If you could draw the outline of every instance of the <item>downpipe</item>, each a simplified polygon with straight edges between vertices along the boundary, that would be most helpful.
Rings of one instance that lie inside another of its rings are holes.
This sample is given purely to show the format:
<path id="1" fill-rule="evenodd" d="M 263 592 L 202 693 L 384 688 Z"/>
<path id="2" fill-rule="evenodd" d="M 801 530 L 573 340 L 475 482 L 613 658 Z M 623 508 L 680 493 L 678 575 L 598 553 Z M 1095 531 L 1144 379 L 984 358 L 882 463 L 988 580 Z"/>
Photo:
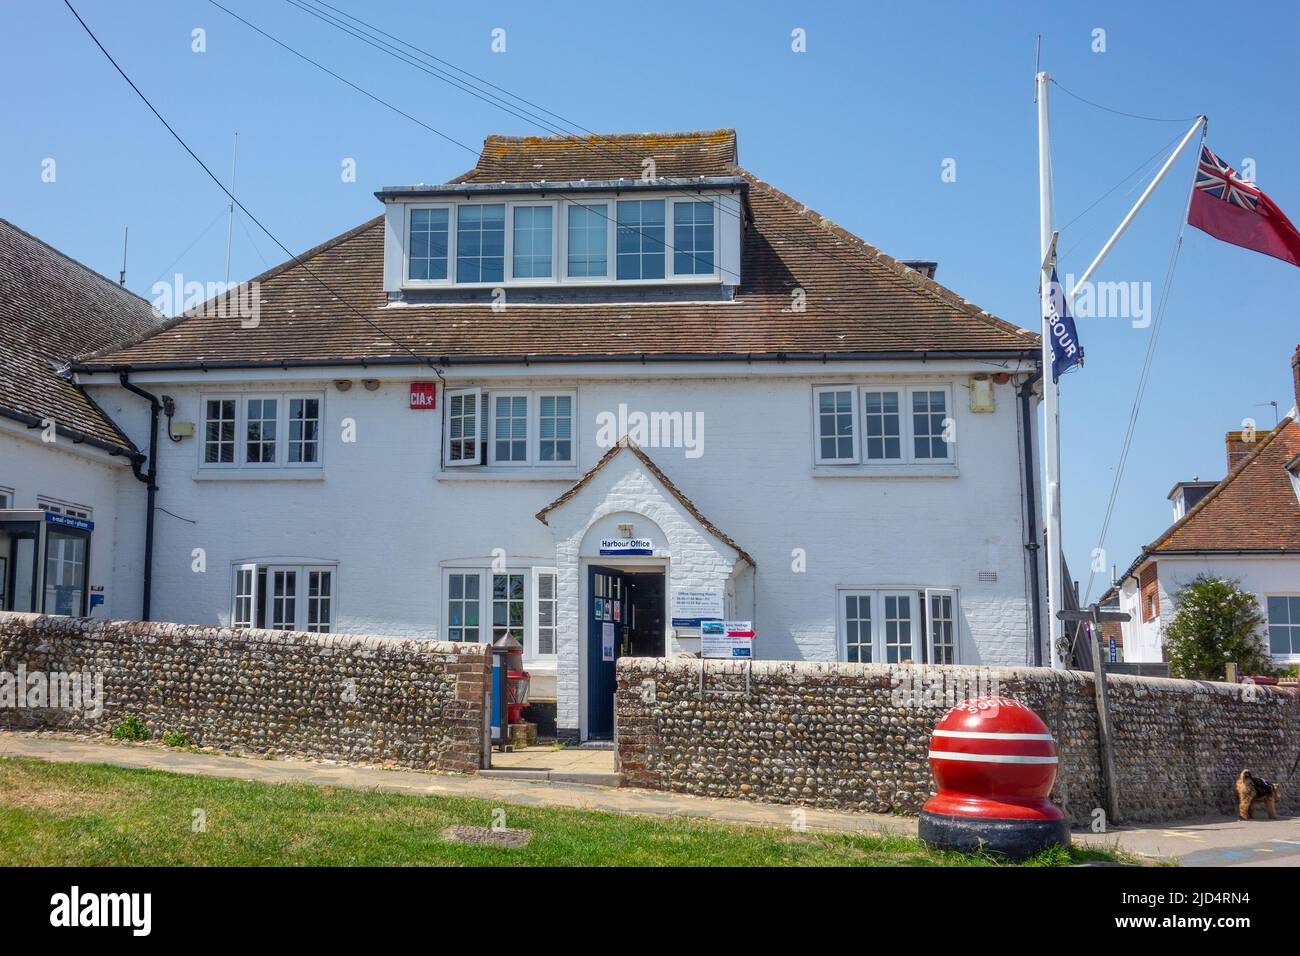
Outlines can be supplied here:
<path id="1" fill-rule="evenodd" d="M 1029 569 L 1031 586 L 1032 630 L 1034 641 L 1033 666 L 1043 667 L 1042 613 L 1038 554 L 1040 549 L 1037 524 L 1035 476 L 1036 466 L 1034 457 L 1031 401 L 1034 386 L 1043 378 L 1041 369 L 1032 375 L 1017 389 L 1022 421 L 1022 440 L 1024 448 L 1026 541 L 1025 549 L 1029 554 Z"/>
<path id="2" fill-rule="evenodd" d="M 120 385 L 128 391 L 149 401 L 151 407 L 149 448 L 147 472 L 142 471 L 142 462 L 133 459 L 132 466 L 135 477 L 147 485 L 147 495 L 141 618 L 146 621 L 151 620 L 151 598 L 157 482 L 157 462 L 159 415 L 162 409 L 162 402 L 158 397 L 130 382 L 126 372 L 119 375 Z"/>

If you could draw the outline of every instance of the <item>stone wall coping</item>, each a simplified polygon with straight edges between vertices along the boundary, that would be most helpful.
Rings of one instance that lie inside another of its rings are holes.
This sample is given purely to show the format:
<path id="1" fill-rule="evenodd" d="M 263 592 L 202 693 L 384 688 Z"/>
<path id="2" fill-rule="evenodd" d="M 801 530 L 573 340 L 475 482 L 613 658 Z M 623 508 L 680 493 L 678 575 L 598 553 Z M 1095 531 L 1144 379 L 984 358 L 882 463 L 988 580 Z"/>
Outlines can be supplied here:
<path id="1" fill-rule="evenodd" d="M 37 634 L 66 635 L 74 633 L 83 639 L 107 642 L 151 638 L 198 644 L 210 641 L 235 641 L 263 645 L 314 645 L 322 650 L 358 649 L 409 653 L 413 652 L 426 657 L 451 658 L 480 658 L 490 654 L 489 645 L 478 643 L 437 641 L 416 638 L 235 628 L 226 626 L 77 618 L 17 612 L 0 612 L 0 628 L 7 623 L 17 623 Z"/>
<path id="2" fill-rule="evenodd" d="M 888 679 L 902 669 L 913 668 L 922 677 L 967 672 L 973 675 L 992 672 L 1002 681 L 1018 680 L 1049 684 L 1053 683 L 1091 685 L 1095 678 L 1090 672 L 1034 667 L 1009 667 L 973 664 L 942 665 L 930 664 L 893 665 L 821 661 L 797 661 L 704 659 L 706 674 L 734 675 L 743 676 L 748 666 L 752 677 L 787 676 L 800 680 L 818 680 L 832 677 Z M 1240 698 L 1245 685 L 1214 681 L 1206 681 L 1111 673 L 1106 677 L 1117 689 L 1123 687 L 1136 694 L 1207 694 Z M 679 675 L 700 672 L 701 658 L 682 656 L 669 658 L 625 657 L 617 661 L 616 668 L 631 675 Z M 1297 688 L 1254 684 L 1255 693 L 1281 701 L 1297 699 Z"/>

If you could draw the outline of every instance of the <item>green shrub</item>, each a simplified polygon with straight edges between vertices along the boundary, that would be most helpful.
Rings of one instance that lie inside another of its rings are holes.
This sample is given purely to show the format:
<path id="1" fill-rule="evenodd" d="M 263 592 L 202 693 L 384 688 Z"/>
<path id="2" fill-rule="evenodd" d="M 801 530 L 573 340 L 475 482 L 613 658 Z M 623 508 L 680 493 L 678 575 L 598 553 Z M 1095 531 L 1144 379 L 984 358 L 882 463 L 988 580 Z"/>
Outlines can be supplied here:
<path id="1" fill-rule="evenodd" d="M 118 740 L 140 741 L 149 739 L 150 735 L 148 728 L 140 718 L 134 715 L 127 715 L 113 727 L 112 738 Z"/>
<path id="2" fill-rule="evenodd" d="M 1240 582 L 1201 574 L 1178 591 L 1175 596 L 1176 613 L 1164 630 L 1165 647 L 1172 676 L 1190 679 L 1224 679 L 1228 662 L 1235 662 L 1242 675 L 1271 673 L 1272 665 L 1263 640 L 1264 616 L 1255 595 L 1242 589 Z"/>
<path id="3" fill-rule="evenodd" d="M 192 742 L 188 733 L 173 730 L 165 732 L 162 737 L 162 742 L 169 747 L 186 748 L 191 746 Z"/>

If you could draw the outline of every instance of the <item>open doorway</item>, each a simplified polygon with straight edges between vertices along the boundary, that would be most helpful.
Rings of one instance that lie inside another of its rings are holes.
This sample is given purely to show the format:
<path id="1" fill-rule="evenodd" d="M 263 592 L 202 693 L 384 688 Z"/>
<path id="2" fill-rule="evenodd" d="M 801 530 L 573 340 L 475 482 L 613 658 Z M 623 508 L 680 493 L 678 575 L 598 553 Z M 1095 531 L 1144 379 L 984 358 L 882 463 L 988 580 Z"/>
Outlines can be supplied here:
<path id="1" fill-rule="evenodd" d="M 588 709 L 587 736 L 594 739 L 610 739 L 614 730 L 613 698 L 616 686 L 615 665 L 619 657 L 663 656 L 665 650 L 666 576 L 663 568 L 630 570 L 603 566 L 590 566 L 588 570 Z"/>

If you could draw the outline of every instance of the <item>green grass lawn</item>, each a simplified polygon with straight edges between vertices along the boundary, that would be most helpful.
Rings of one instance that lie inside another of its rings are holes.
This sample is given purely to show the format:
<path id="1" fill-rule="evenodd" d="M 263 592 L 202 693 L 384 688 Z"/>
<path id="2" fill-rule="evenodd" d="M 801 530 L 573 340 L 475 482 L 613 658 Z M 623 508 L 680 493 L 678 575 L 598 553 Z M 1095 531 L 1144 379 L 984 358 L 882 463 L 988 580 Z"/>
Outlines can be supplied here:
<path id="1" fill-rule="evenodd" d="M 275 785 L 100 765 L 50 763 L 25 759 L 0 759 L 0 865 L 164 866 L 305 865 L 445 865 L 672 866 L 676 865 L 987 866 L 998 862 L 981 856 L 932 852 L 914 839 L 891 836 L 826 835 L 554 808 L 503 807 L 506 827 L 531 830 L 531 842 L 520 848 L 462 844 L 443 837 L 449 825 L 492 826 L 495 804 L 477 799 L 410 795 L 304 785 Z M 1113 858 L 1111 854 L 1073 850 L 1032 861 L 1040 865 L 1061 865 L 1085 859 Z M 207 832 L 193 832 L 194 810 L 204 810 Z"/>

